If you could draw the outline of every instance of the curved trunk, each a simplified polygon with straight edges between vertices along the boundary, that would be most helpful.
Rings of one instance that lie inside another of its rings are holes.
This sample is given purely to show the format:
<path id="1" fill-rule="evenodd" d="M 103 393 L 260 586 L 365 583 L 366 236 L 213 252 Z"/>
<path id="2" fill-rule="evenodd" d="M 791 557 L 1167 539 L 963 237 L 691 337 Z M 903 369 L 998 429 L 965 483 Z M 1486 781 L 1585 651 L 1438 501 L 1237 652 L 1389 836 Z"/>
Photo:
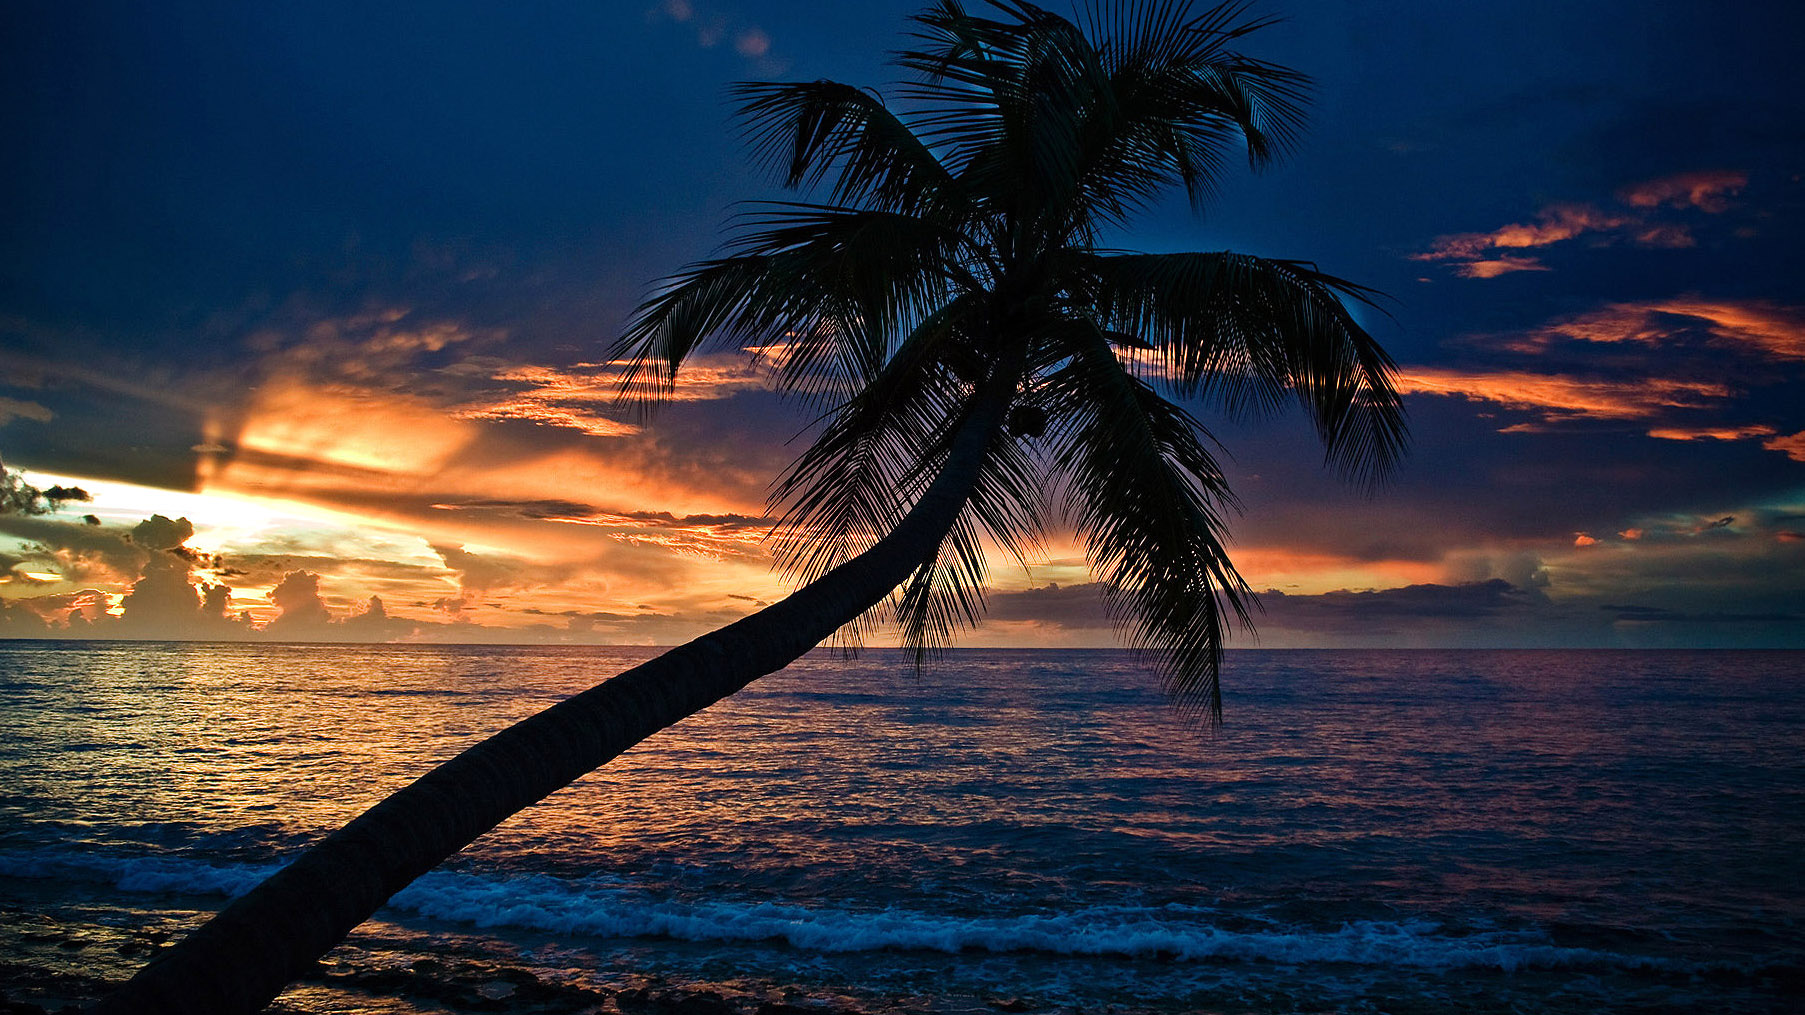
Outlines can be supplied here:
<path id="1" fill-rule="evenodd" d="M 660 730 L 787 665 L 876 604 L 937 550 L 975 484 L 987 448 L 1000 430 L 1018 372 L 1004 368 L 979 397 L 956 433 L 944 469 L 896 528 L 877 544 L 776 604 L 655 658 L 530 717 L 458 755 L 333 833 L 155 960 L 92 1010 L 101 1015 L 227 1015 L 260 1011 L 289 983 L 406 885 L 513 814 L 554 792 Z"/>

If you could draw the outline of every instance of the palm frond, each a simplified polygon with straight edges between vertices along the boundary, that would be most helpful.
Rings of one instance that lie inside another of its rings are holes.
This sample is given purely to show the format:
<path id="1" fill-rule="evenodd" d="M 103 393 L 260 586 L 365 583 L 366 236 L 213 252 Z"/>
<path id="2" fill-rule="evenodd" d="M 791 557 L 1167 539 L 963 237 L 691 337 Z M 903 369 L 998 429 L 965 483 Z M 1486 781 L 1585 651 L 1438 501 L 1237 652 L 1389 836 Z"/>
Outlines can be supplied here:
<path id="1" fill-rule="evenodd" d="M 989 547 L 994 546 L 1010 554 L 1025 567 L 1027 553 L 1038 544 L 1043 532 L 1043 478 L 1036 462 L 1018 440 L 1007 434 L 1000 434 L 987 446 L 974 488 L 952 528 L 943 539 L 934 560 L 921 566 L 895 597 L 892 606 L 903 647 L 914 651 L 917 666 L 949 647 L 957 630 L 980 623 L 984 612 L 984 590 L 989 568 Z"/>
<path id="2" fill-rule="evenodd" d="M 806 204 L 769 204 L 741 221 L 741 231 L 723 257 L 695 264 L 661 283 L 661 291 L 640 305 L 613 354 L 627 360 L 627 390 L 655 397 L 669 390 L 684 359 L 707 344 L 762 343 L 782 346 L 773 366 L 780 390 L 839 399 L 872 377 L 889 355 L 892 337 L 960 287 L 973 283 L 956 252 L 964 237 L 934 220 L 895 212 Z"/>
<path id="3" fill-rule="evenodd" d="M 927 482 L 935 456 L 971 389 L 947 363 L 980 320 L 981 302 L 974 296 L 957 297 L 919 323 L 863 388 L 834 412 L 819 435 L 774 485 L 770 505 L 779 518 L 774 554 L 780 571 L 807 582 L 872 545 L 890 530 Z"/>
<path id="4" fill-rule="evenodd" d="M 1154 0 L 1145 3 L 1117 5 L 1115 24 L 1107 26 L 1100 8 L 1092 7 L 1088 31 L 1095 37 L 1109 79 L 1111 116 L 1091 121 L 1085 134 L 1084 183 L 1088 197 L 1117 218 L 1144 205 L 1167 187 L 1178 183 L 1200 209 L 1214 189 L 1232 151 L 1244 148 L 1252 167 L 1260 168 L 1283 156 L 1293 146 L 1302 127 L 1309 79 L 1295 70 L 1247 57 L 1226 47 L 1272 23 L 1270 19 L 1247 19 L 1247 3 L 1224 3 L 1194 14 L 1191 3 Z"/>
<path id="5" fill-rule="evenodd" d="M 1057 231 L 1086 236 L 1093 215 L 1120 222 L 1172 184 L 1181 185 L 1199 208 L 1208 199 L 1232 152 L 1244 149 L 1254 168 L 1273 162 L 1292 146 L 1302 125 L 1309 80 L 1295 71 L 1232 51 L 1229 45 L 1271 22 L 1246 18 L 1246 4 L 1231 2 L 1197 12 L 1184 0 L 1121 4 L 1113 23 L 1094 5 L 1083 28 L 1034 5 L 1014 0 L 992 0 L 1009 21 L 975 17 L 948 1 L 917 17 L 919 46 L 898 54 L 897 62 L 922 80 L 905 93 L 927 111 L 911 121 L 930 143 L 948 147 L 951 165 L 970 190 L 1003 207 L 1030 208 Z"/>
<path id="6" fill-rule="evenodd" d="M 1066 510 L 1084 535 L 1091 566 L 1106 588 L 1106 604 L 1135 644 L 1148 652 L 1170 695 L 1182 705 L 1203 710 L 1214 720 L 1221 716 L 1219 673 L 1228 617 L 1248 625 L 1252 594 L 1226 554 L 1224 513 L 1236 505 L 1218 464 L 1199 438 L 1199 423 L 1123 367 L 1095 322 L 1075 322 L 1065 342 L 1072 358 L 1043 382 L 1055 424 L 1048 434 L 1056 465 L 1066 479 Z"/>
<path id="7" fill-rule="evenodd" d="M 1106 327 L 1140 337 L 1150 348 L 1161 375 L 1182 396 L 1210 399 L 1230 414 L 1269 411 L 1294 394 L 1313 419 L 1330 464 L 1349 477 L 1368 482 L 1381 480 L 1397 465 L 1405 449 L 1407 428 L 1393 361 L 1352 315 L 1344 300 L 1373 305 L 1377 292 L 1326 274 L 1305 262 L 1268 259 L 1227 252 L 1107 255 L 1076 251 L 1072 256 L 1072 288 Z"/>
<path id="8" fill-rule="evenodd" d="M 949 147 L 961 178 L 993 204 L 1013 208 L 1069 208 L 1078 178 L 1077 135 L 1091 105 L 1107 98 L 1106 79 L 1095 48 L 1071 22 L 1031 4 L 1009 0 L 995 0 L 991 5 L 1012 18 L 1006 21 L 972 17 L 955 3 L 944 3 L 917 18 L 921 47 L 898 53 L 897 64 L 916 72 L 923 82 L 905 93 L 926 111 L 911 121 L 932 142 Z"/>
<path id="9" fill-rule="evenodd" d="M 754 158 L 773 167 L 786 187 L 815 187 L 831 175 L 830 203 L 882 210 L 907 210 L 915 214 L 932 205 L 956 211 L 964 202 L 959 183 L 922 140 L 872 93 L 832 80 L 788 83 L 744 82 L 734 88 Z"/>

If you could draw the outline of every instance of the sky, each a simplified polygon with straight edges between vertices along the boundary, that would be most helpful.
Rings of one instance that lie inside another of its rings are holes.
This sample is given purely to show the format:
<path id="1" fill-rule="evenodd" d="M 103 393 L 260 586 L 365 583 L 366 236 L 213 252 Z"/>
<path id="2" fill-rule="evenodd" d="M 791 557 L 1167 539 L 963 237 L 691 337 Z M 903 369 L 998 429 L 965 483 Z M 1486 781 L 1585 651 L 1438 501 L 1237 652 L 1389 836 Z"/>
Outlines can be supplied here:
<path id="1" fill-rule="evenodd" d="M 607 347 L 653 281 L 717 250 L 737 202 L 785 196 L 745 157 L 726 92 L 733 81 L 828 78 L 888 90 L 913 3 L 722 0 L 508 4 L 62 4 L 45 0 L 0 9 L 0 459 L 37 485 L 78 484 L 95 497 L 46 516 L 0 515 L 0 636 L 675 644 L 770 602 L 789 587 L 770 567 L 767 495 L 811 417 L 771 393 L 757 361 L 722 354 L 695 360 L 671 404 L 648 418 L 617 407 Z M 1277 0 L 1253 8 L 1286 19 L 1245 39 L 1244 51 L 1306 71 L 1315 81 L 1309 131 L 1285 164 L 1229 177 L 1200 216 L 1175 194 L 1110 243 L 1153 251 L 1227 249 L 1308 260 L 1389 296 L 1365 321 L 1398 361 L 1413 431 L 1411 456 L 1381 490 L 1351 489 L 1327 472 L 1303 417 L 1215 421 L 1242 504 L 1231 552 L 1264 608 L 1235 647 L 1805 647 L 1805 112 L 1805 9 L 1790 3 L 1699 4 Z M 962 645 L 1116 645 L 1074 533 L 1056 526 L 1023 564 L 997 556 L 986 621 Z"/>

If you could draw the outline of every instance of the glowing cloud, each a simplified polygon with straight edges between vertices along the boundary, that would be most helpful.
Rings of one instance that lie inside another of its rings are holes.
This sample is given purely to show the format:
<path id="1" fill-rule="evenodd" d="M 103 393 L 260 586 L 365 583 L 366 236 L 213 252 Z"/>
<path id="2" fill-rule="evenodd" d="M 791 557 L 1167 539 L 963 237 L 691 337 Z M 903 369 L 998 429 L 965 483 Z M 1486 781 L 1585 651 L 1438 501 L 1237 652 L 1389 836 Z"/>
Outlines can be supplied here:
<path id="1" fill-rule="evenodd" d="M 1545 271 L 1550 270 L 1536 258 L 1504 255 L 1487 259 L 1470 261 L 1458 265 L 1455 269 L 1456 274 L 1462 277 L 1486 279 L 1499 277 L 1509 273 L 1525 271 Z"/>
<path id="2" fill-rule="evenodd" d="M 1659 439 L 1682 441 L 1715 440 L 1720 441 L 1735 441 L 1776 434 L 1775 428 L 1765 425 L 1748 425 L 1736 427 L 1706 427 L 1696 428 L 1674 427 L 1658 427 L 1649 429 L 1646 435 Z"/>
<path id="3" fill-rule="evenodd" d="M 1788 435 L 1774 437 L 1763 442 L 1763 447 L 1768 449 L 1782 452 L 1795 461 L 1805 462 L 1805 431 Z"/>
<path id="4" fill-rule="evenodd" d="M 503 367 L 492 374 L 492 380 L 514 390 L 505 395 L 468 401 L 454 409 L 458 418 L 476 420 L 517 420 L 574 430 L 594 436 L 617 437 L 639 433 L 639 426 L 620 420 L 622 386 L 628 365 L 623 360 L 598 363 L 579 363 L 564 367 L 517 365 Z M 697 356 L 687 363 L 674 388 L 662 397 L 666 401 L 704 401 L 720 399 L 767 387 L 759 359 L 716 354 Z"/>
<path id="5" fill-rule="evenodd" d="M 1642 182 L 1623 189 L 1618 196 L 1625 204 L 1638 208 L 1673 207 L 1690 207 L 1714 214 L 1727 210 L 1729 206 L 1727 197 L 1739 193 L 1748 182 L 1747 173 L 1729 170 L 1708 170 L 1689 172 Z"/>
<path id="6" fill-rule="evenodd" d="M 1735 348 L 1778 359 L 1805 360 L 1805 309 L 1760 301 L 1741 301 L 1685 296 L 1662 300 L 1610 304 L 1600 309 L 1546 326 L 1531 336 L 1530 347 L 1542 347 L 1555 338 L 1598 343 L 1628 342 L 1649 345 L 1670 345 L 1690 329 L 1703 328 L 1714 344 Z"/>
<path id="7" fill-rule="evenodd" d="M 1403 370 L 1398 377 L 1399 390 L 1408 393 L 1447 396 L 1494 403 L 1511 408 L 1543 412 L 1546 419 L 1580 417 L 1623 420 L 1651 418 L 1670 408 L 1700 408 L 1731 395 L 1729 387 L 1706 382 L 1657 378 L 1616 381 L 1517 371 L 1487 372 L 1425 367 Z"/>
<path id="8" fill-rule="evenodd" d="M 1619 191 L 1619 200 L 1635 211 L 1614 213 L 1589 204 L 1558 203 L 1545 206 L 1532 221 L 1507 224 L 1492 231 L 1446 234 L 1435 239 L 1427 250 L 1410 256 L 1413 260 L 1454 262 L 1455 273 L 1465 278 L 1489 279 L 1520 271 L 1548 270 L 1537 258 L 1506 253 L 1546 247 L 1591 234 L 1607 241 L 1623 240 L 1645 247 L 1675 249 L 1697 244 L 1686 224 L 1648 220 L 1647 212 L 1666 207 L 1695 209 L 1716 214 L 1728 209 L 1727 195 L 1738 193 L 1747 181 L 1746 174 L 1726 170 L 1693 172 L 1639 183 Z"/>
<path id="9" fill-rule="evenodd" d="M 289 377 L 267 382 L 245 412 L 245 419 L 231 444 L 241 451 L 276 459 L 327 467 L 336 466 L 383 475 L 426 476 L 440 471 L 472 438 L 472 426 L 446 417 L 440 409 L 423 399 L 381 391 L 338 385 L 311 385 Z"/>

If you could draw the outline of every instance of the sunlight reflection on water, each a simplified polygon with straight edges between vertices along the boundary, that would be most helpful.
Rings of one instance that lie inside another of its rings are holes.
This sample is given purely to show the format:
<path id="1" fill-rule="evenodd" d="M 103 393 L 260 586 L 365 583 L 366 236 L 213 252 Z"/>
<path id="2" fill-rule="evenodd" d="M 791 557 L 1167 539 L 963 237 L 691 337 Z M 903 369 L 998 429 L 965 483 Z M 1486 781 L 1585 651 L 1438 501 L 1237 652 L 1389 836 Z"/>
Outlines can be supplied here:
<path id="1" fill-rule="evenodd" d="M 1048 971 L 1094 947 L 1123 950 L 1152 1006 L 1195 1004 L 1197 984 L 1159 955 L 1278 960 L 1361 966 L 1358 954 L 1425 955 L 1426 968 L 1483 968 L 1493 936 L 1519 958 L 1629 948 L 1627 964 L 1798 961 L 1797 938 L 1750 931 L 1804 916 L 1805 768 L 1797 749 L 1805 711 L 1799 653 L 1250 652 L 1231 655 L 1227 727 L 1208 735 L 1184 723 L 1122 652 L 970 652 L 918 676 L 897 653 L 812 657 L 659 736 L 496 829 L 401 906 L 415 915 L 490 923 L 498 907 L 531 905 L 503 924 L 671 949 L 705 965 L 742 952 L 753 968 L 835 954 L 848 935 L 868 934 L 875 948 L 997 949 L 1082 996 L 1088 973 Z M 210 891 L 195 863 L 223 886 L 330 830 L 463 746 L 645 657 L 647 650 L 400 646 L 0 645 L 0 784 L 13 828 L 0 834 L 1 874 L 108 880 L 129 864 L 140 881 Z M 882 963 L 841 956 L 834 968 L 873 989 Z"/>

